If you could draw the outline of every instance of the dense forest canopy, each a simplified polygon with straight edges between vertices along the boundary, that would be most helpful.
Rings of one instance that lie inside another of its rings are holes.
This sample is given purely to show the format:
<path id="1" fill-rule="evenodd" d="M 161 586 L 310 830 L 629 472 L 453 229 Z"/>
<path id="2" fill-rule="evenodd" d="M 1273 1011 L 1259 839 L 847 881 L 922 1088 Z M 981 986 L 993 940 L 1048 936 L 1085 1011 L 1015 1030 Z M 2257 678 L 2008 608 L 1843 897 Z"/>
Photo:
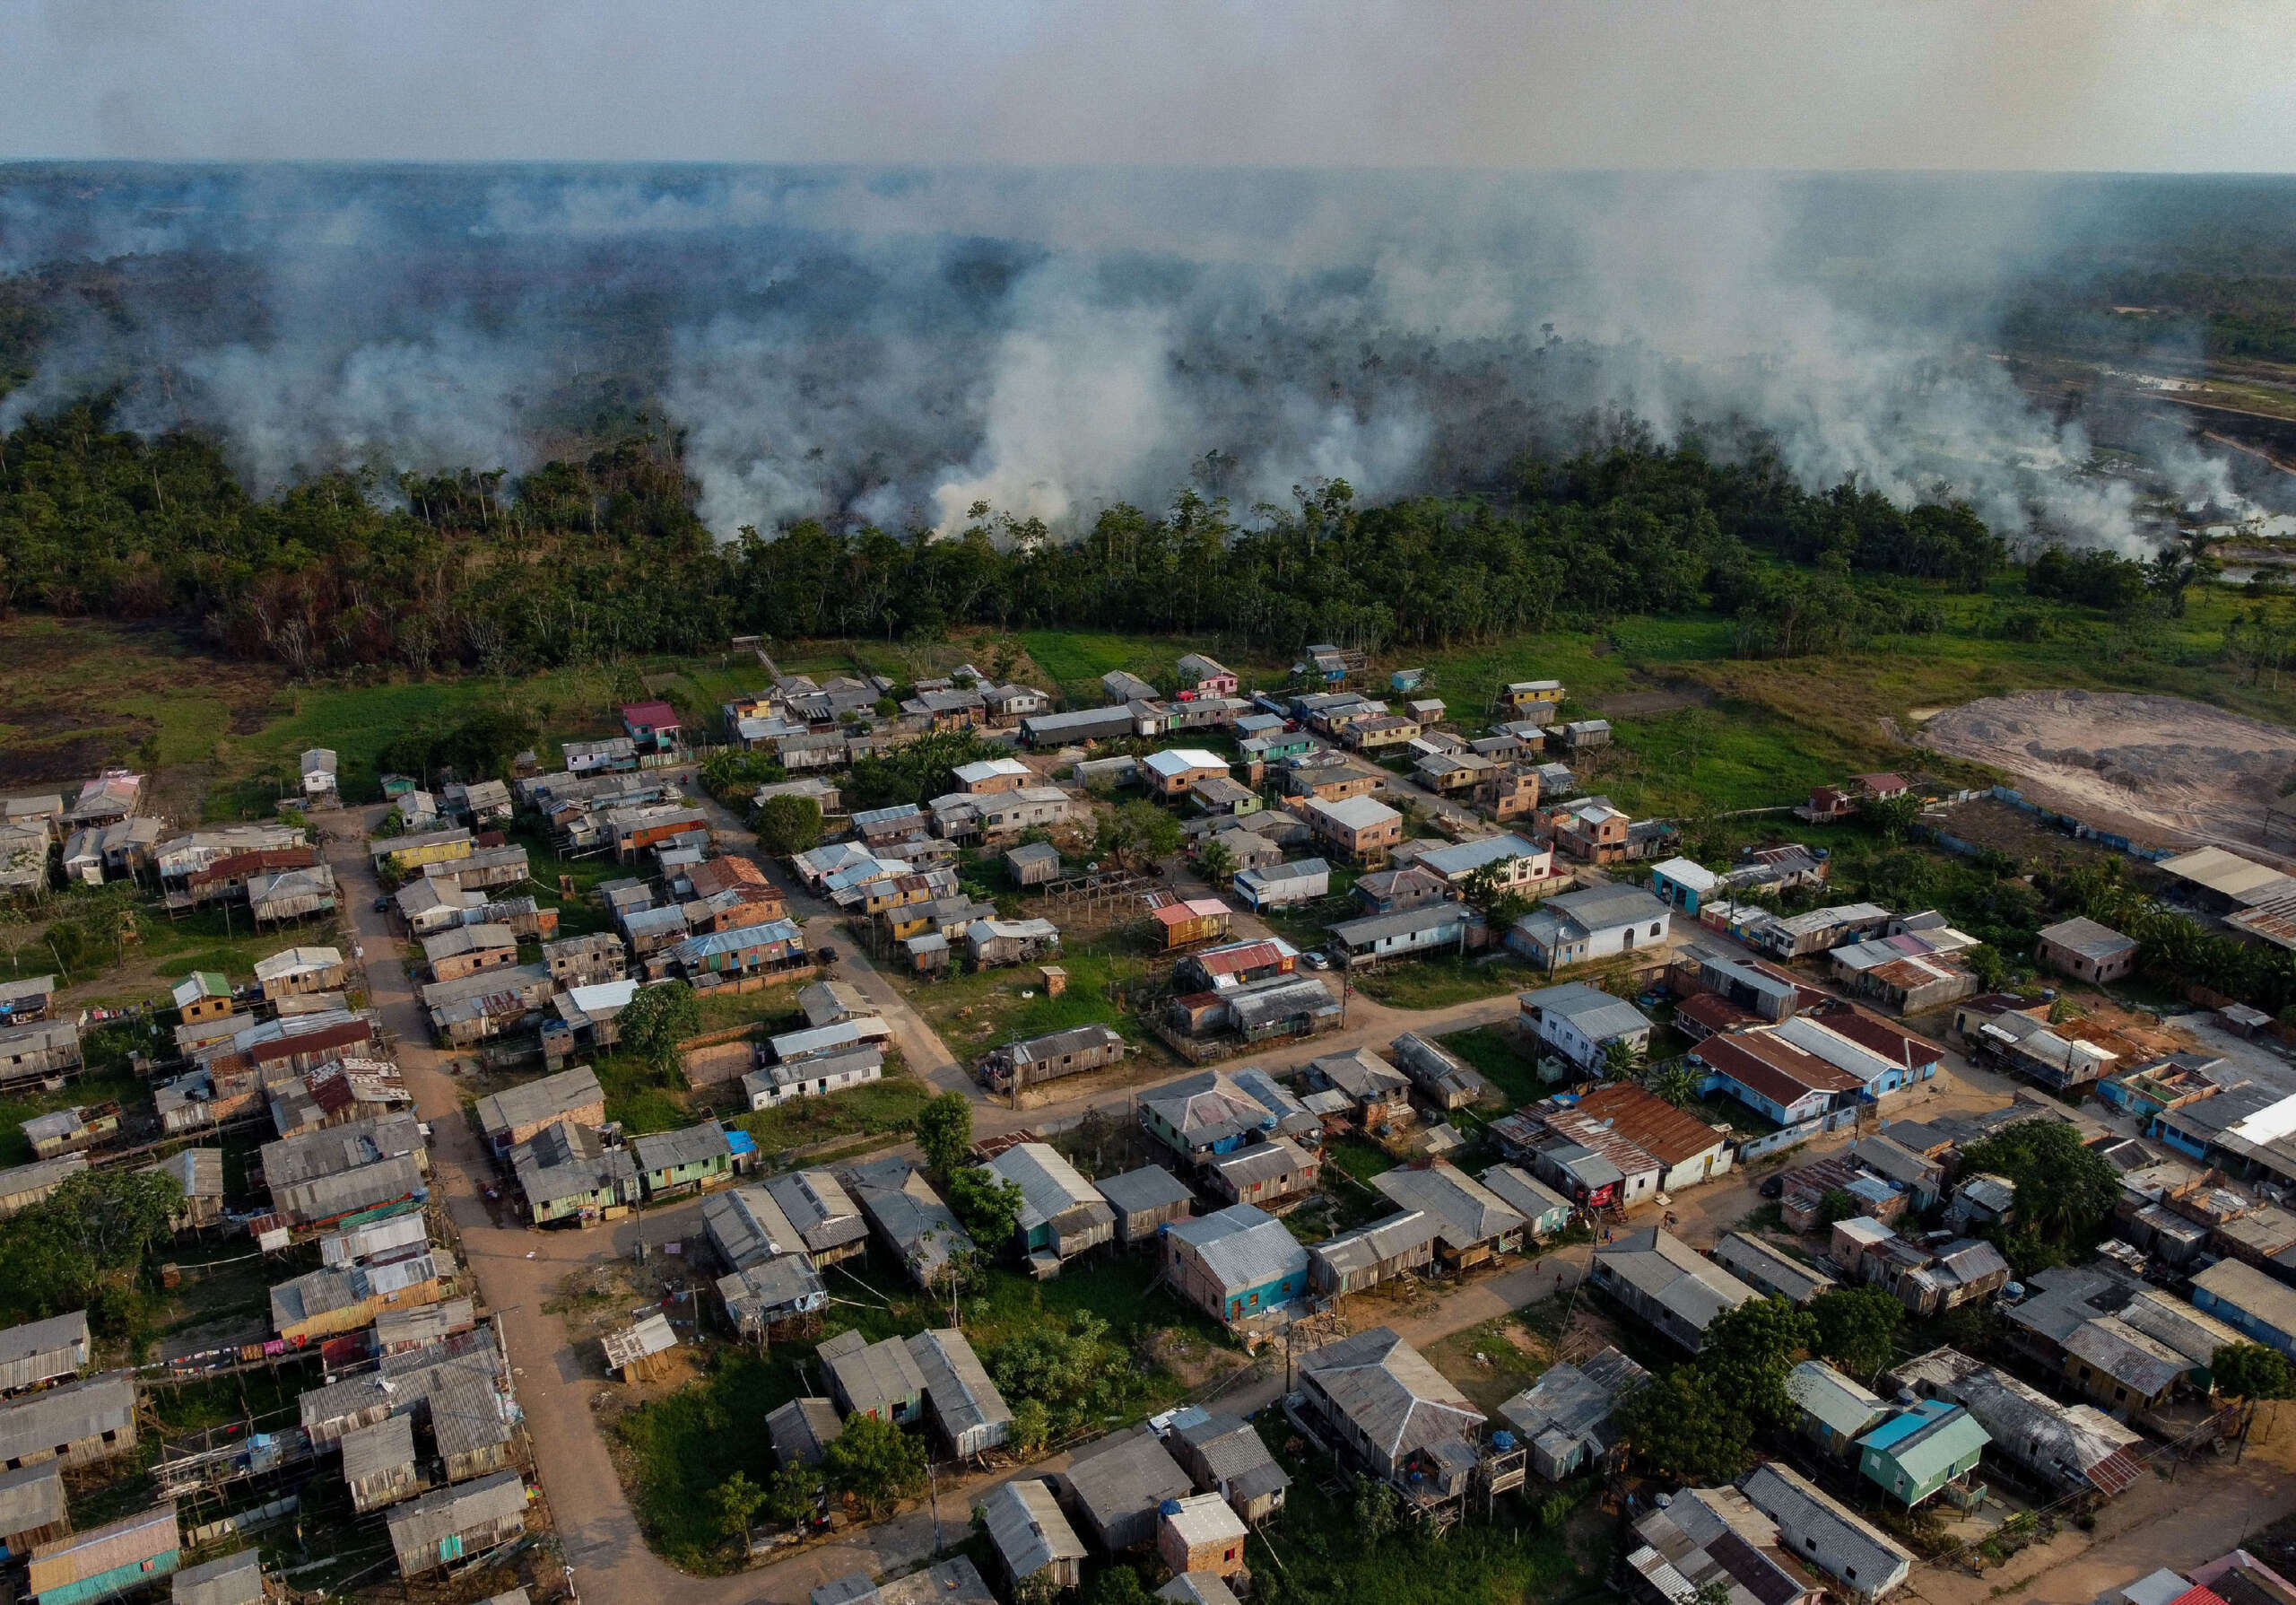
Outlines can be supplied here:
<path id="1" fill-rule="evenodd" d="M 2008 559 L 2003 542 L 1964 504 L 1899 506 L 1851 481 L 1813 495 L 1761 449 L 1734 461 L 1629 435 L 1563 461 L 1524 458 L 1502 493 L 1361 505 L 1343 481 L 1302 488 L 1293 506 L 1237 517 L 1224 502 L 1187 489 L 1161 514 L 1118 503 L 1067 541 L 979 506 L 961 536 L 830 530 L 813 521 L 719 544 L 695 516 L 695 490 L 674 447 L 648 435 L 511 480 L 495 472 L 405 477 L 387 487 L 357 473 L 329 472 L 260 498 L 239 484 L 213 443 L 186 432 L 149 439 L 111 426 L 100 404 L 83 404 L 0 437 L 0 606 L 113 617 L 194 617 L 224 650 L 279 660 L 299 674 L 352 667 L 536 667 L 643 651 L 706 650 L 732 634 L 897 636 L 967 624 L 1231 632 L 1288 647 L 1323 638 L 1366 646 L 1448 644 L 1643 613 L 1711 608 L 1744 615 L 1761 651 L 1822 650 L 1882 601 L 1848 586 L 1854 571 L 1918 577 L 1976 589 Z M 1918 616 L 1866 622 L 1918 629 Z"/>

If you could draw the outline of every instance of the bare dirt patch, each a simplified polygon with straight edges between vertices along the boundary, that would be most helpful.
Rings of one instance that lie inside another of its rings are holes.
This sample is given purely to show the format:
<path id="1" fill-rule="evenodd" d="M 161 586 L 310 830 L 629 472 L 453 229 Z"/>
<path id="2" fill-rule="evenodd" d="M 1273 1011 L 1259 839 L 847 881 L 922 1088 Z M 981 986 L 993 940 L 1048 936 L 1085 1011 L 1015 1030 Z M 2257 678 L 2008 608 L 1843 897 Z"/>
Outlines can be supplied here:
<path id="1" fill-rule="evenodd" d="M 1938 714 L 1925 725 L 1918 740 L 1931 750 L 2009 771 L 2028 798 L 2097 824 L 2126 824 L 2138 837 L 2163 842 L 2253 844 L 2260 841 L 2263 813 L 2296 768 L 2296 731 L 2239 717 L 2204 704 L 2170 697 L 2074 691 L 2023 693 L 1974 702 Z"/>

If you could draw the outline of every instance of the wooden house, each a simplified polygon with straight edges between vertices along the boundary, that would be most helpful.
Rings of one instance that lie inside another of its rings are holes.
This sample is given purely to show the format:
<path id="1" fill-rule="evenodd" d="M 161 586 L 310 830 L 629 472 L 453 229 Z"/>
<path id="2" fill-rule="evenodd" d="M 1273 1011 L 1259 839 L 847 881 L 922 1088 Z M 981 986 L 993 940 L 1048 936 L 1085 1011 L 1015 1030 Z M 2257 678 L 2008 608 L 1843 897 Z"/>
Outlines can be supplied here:
<path id="1" fill-rule="evenodd" d="M 250 1548 L 177 1571 L 170 1580 L 171 1593 L 170 1605 L 263 1605 L 268 1598 L 259 1550 Z"/>
<path id="2" fill-rule="evenodd" d="M 1117 1176 L 1100 1179 L 1092 1185 L 1115 1212 L 1115 1233 L 1118 1243 L 1127 1247 L 1152 1241 L 1165 1225 L 1189 1217 L 1195 1198 L 1191 1190 L 1163 1168 L 1151 1164 Z"/>
<path id="3" fill-rule="evenodd" d="M 8 1470 L 53 1461 L 68 1470 L 93 1464 L 133 1452 L 137 1442 L 136 1389 L 131 1373 L 114 1372 L 33 1391 L 0 1402 L 0 1467 Z"/>
<path id="4" fill-rule="evenodd" d="M 509 1470 L 474 1482 L 449 1487 L 393 1509 L 387 1523 L 402 1578 L 411 1578 L 453 1566 L 516 1538 L 525 1531 L 527 1495 L 520 1472 Z"/>
<path id="5" fill-rule="evenodd" d="M 0 1394 L 13 1394 L 75 1375 L 87 1365 L 90 1356 L 90 1336 L 86 1312 L 77 1311 L 0 1330 Z"/>
<path id="6" fill-rule="evenodd" d="M 1166 1444 L 1200 1491 L 1224 1499 L 1239 1518 L 1257 1525 L 1283 1508 L 1290 1480 L 1250 1424 L 1228 1412 L 1202 1416 L 1174 1426 Z"/>
<path id="7" fill-rule="evenodd" d="M 1086 1534 L 1104 1554 L 1111 1555 L 1153 1541 L 1161 1508 L 1166 1501 L 1179 1499 L 1192 1493 L 1190 1479 L 1153 1432 L 1143 1426 L 1097 1439 L 1077 1452 L 1065 1475 L 1070 1507 L 1075 1511 Z"/>
<path id="8" fill-rule="evenodd" d="M 39 1545 L 31 1550 L 25 1583 L 27 1596 L 39 1605 L 84 1605 L 126 1593 L 175 1573 L 180 1563 L 181 1550 L 175 1505 L 171 1501 L 83 1532 Z"/>
<path id="9" fill-rule="evenodd" d="M 0 1471 L 0 1554 L 11 1559 L 26 1555 L 32 1548 L 65 1536 L 70 1530 L 67 1496 L 59 1470 L 51 1461 Z"/>
<path id="10" fill-rule="evenodd" d="M 1040 1479 L 1019 1478 L 991 1489 L 978 1506 L 991 1546 L 1011 1588 L 1017 1593 L 1022 1584 L 1041 1574 L 1048 1575 L 1054 1592 L 1078 1587 L 1087 1550 L 1063 1512 L 1048 1481 Z"/>
<path id="11" fill-rule="evenodd" d="M 395 1414 L 344 1435 L 341 1441 L 344 1475 L 357 1514 L 364 1515 L 422 1494 L 424 1486 L 416 1462 L 412 1415 Z"/>

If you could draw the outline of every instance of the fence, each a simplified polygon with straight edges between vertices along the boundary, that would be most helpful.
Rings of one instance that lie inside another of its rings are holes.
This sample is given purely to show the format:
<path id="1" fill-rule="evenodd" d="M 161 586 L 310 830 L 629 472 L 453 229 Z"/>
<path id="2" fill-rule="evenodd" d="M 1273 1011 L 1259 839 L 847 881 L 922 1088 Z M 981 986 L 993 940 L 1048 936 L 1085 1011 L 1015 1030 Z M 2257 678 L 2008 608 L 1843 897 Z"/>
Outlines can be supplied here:
<path id="1" fill-rule="evenodd" d="M 184 1533 L 185 1547 L 196 1549 L 239 1533 L 270 1525 L 292 1514 L 300 1508 L 299 1496 L 289 1495 L 252 1509 L 226 1515 L 213 1522 L 190 1527 Z"/>
<path id="2" fill-rule="evenodd" d="M 2048 809 L 2027 799 L 2018 790 L 2004 786 L 1994 786 L 1987 796 L 2036 816 L 2045 823 L 2066 831 L 2077 839 L 2092 841 L 2146 862 L 2158 862 L 2178 856 L 2180 850 L 2143 848 L 2123 834 L 2099 830 L 2076 818 Z"/>
<path id="3" fill-rule="evenodd" d="M 1744 1140 L 1738 1146 L 1737 1157 L 1742 1162 L 1802 1143 L 1820 1135 L 1857 1126 L 1860 1111 L 1852 1108 L 1833 1111 L 1765 1135 Z"/>

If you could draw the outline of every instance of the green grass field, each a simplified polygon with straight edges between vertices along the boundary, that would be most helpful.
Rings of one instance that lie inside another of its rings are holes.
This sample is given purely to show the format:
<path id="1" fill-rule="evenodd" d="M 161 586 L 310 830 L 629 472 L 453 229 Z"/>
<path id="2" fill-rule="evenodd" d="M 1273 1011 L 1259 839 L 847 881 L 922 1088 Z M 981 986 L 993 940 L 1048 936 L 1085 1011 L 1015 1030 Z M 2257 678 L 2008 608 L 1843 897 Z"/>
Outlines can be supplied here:
<path id="1" fill-rule="evenodd" d="M 1047 994 L 1036 964 L 995 968 L 928 982 L 898 979 L 896 982 L 961 1063 L 970 1064 L 987 1050 L 1005 1042 L 1089 1024 L 1108 1024 L 1132 1041 L 1140 1039 L 1143 1029 L 1136 1016 L 1120 1010 L 1106 993 L 1109 983 L 1135 981 L 1150 972 L 1150 960 L 1121 938 L 1100 938 L 1065 946 L 1056 962 L 1068 972 L 1067 988 L 1057 997 Z"/>
<path id="2" fill-rule="evenodd" d="M 1533 1060 L 1515 1049 L 1516 1034 L 1511 1025 L 1480 1027 L 1439 1037 L 1439 1043 L 1476 1069 L 1502 1094 L 1510 1108 L 1537 1100 L 1549 1090 L 1538 1080 Z"/>
<path id="3" fill-rule="evenodd" d="M 1385 966 L 1360 977 L 1355 990 L 1380 1003 L 1405 1009 L 1436 1009 L 1485 998 L 1497 997 L 1536 984 L 1538 980 L 1527 967 L 1508 958 L 1487 963 L 1452 956 L 1413 960 Z"/>

